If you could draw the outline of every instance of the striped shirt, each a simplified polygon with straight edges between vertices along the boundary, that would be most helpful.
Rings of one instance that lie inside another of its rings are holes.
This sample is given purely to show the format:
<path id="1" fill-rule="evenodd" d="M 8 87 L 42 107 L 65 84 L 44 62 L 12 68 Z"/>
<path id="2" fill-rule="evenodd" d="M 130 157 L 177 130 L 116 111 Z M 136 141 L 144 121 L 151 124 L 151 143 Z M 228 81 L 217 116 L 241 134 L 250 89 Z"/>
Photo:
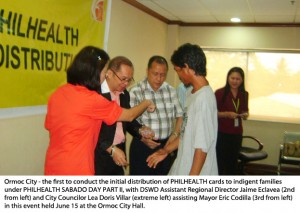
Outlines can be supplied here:
<path id="1" fill-rule="evenodd" d="M 171 134 L 173 130 L 176 118 L 182 117 L 183 113 L 182 109 L 179 102 L 176 91 L 172 86 L 165 82 L 162 85 L 156 92 L 152 89 L 146 77 L 146 79 L 140 82 L 136 85 L 130 90 L 130 103 L 131 107 L 138 105 L 141 102 L 146 99 L 151 99 L 156 106 L 155 112 L 151 113 L 146 111 L 139 117 L 137 119 L 140 123 L 149 127 L 155 132 L 155 138 L 162 140 L 168 138 Z"/>

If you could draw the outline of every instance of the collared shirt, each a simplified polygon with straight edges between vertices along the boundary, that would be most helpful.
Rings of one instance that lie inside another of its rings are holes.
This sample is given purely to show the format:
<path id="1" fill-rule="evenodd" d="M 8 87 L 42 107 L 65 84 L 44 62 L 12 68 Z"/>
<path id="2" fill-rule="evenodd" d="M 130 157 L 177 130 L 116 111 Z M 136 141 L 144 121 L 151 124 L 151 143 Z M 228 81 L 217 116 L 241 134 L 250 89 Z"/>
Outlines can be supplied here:
<path id="1" fill-rule="evenodd" d="M 114 146 L 115 145 L 125 142 L 126 138 L 125 139 L 125 135 L 123 131 L 123 126 L 122 122 L 118 121 L 116 123 L 116 130 L 113 142 Z M 120 107 L 120 100 L 119 95 L 124 92 L 120 92 L 122 93 L 118 92 L 114 93 L 110 91 L 109 87 L 106 80 L 104 80 L 104 81 L 101 85 L 101 89 L 102 93 L 110 93 L 112 101 L 115 101 Z"/>
<path id="2" fill-rule="evenodd" d="M 141 102 L 146 99 L 151 99 L 156 106 L 155 112 L 151 113 L 146 111 L 139 117 L 137 119 L 140 123 L 149 127 L 155 132 L 155 138 L 160 139 L 165 139 L 169 137 L 172 132 L 175 123 L 175 119 L 183 116 L 183 112 L 178 99 L 176 91 L 172 86 L 165 82 L 162 85 L 156 92 L 153 90 L 146 77 L 146 79 L 140 82 L 130 90 L 130 103 L 131 107 L 138 105 Z"/>
<path id="3" fill-rule="evenodd" d="M 104 93 L 110 93 L 110 90 L 108 85 L 106 79 L 102 82 L 101 87 L 101 92 Z"/>
<path id="4" fill-rule="evenodd" d="M 236 112 L 239 114 L 250 111 L 249 110 L 248 105 L 248 92 L 245 93 L 245 99 L 244 97 L 240 91 L 238 93 L 236 98 L 234 98 L 231 92 L 229 92 L 225 99 L 225 102 L 222 101 L 223 95 L 225 91 L 224 87 L 222 88 L 217 90 L 215 93 L 216 98 L 217 102 L 218 111 L 221 112 L 229 111 L 232 112 Z M 238 116 L 239 121 L 239 125 L 237 126 L 234 125 L 234 119 L 224 118 L 218 118 L 218 121 L 219 125 L 218 130 L 223 133 L 232 134 L 242 134 L 243 132 L 242 119 Z"/>
<path id="5" fill-rule="evenodd" d="M 180 83 L 176 90 L 177 92 L 177 96 L 178 94 L 179 101 L 182 107 L 182 109 L 184 109 L 186 104 L 185 105 L 186 101 L 186 100 L 188 88 L 191 88 L 191 86 L 186 87 L 183 83 Z"/>

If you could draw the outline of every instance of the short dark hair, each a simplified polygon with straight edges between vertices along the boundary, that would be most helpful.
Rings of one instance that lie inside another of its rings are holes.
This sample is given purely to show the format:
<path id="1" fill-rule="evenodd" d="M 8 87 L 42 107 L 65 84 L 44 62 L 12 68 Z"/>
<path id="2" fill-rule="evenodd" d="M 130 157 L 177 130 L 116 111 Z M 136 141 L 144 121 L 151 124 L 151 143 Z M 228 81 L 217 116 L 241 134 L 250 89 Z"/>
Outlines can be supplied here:
<path id="1" fill-rule="evenodd" d="M 67 82 L 74 85 L 80 85 L 94 91 L 99 91 L 101 86 L 100 81 L 100 74 L 103 69 L 109 60 L 109 55 L 103 50 L 96 47 L 91 46 L 87 46 L 80 50 L 80 51 L 75 57 L 72 63 L 67 70 Z"/>
<path id="2" fill-rule="evenodd" d="M 181 68 L 184 68 L 186 63 L 191 69 L 193 69 L 194 70 L 196 75 L 206 76 L 207 73 L 206 68 L 206 57 L 203 51 L 200 46 L 196 45 L 193 45 L 189 43 L 186 43 L 181 46 L 176 50 L 174 52 L 172 56 L 171 55 L 171 60 L 172 64 Z"/>
<path id="3" fill-rule="evenodd" d="M 151 68 L 153 62 L 155 62 L 159 64 L 163 64 L 166 65 L 167 71 L 168 69 L 168 65 L 167 61 L 164 57 L 157 55 L 155 55 L 151 57 L 148 62 L 148 69 Z"/>
<path id="4" fill-rule="evenodd" d="M 115 57 L 109 62 L 108 69 L 110 69 L 117 72 L 123 64 L 128 66 L 132 68 L 133 70 L 134 68 L 132 62 L 126 57 L 122 56 L 119 56 Z"/>

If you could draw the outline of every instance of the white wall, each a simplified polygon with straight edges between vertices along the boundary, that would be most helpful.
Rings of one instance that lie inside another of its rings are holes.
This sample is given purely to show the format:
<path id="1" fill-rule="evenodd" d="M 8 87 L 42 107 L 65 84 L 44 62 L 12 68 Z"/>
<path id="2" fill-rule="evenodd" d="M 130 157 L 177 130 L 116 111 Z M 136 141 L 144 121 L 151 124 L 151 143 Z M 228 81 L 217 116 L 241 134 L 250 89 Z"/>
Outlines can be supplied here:
<path id="1" fill-rule="evenodd" d="M 203 47 L 231 48 L 244 49 L 296 49 L 300 50 L 300 42 L 299 38 L 300 34 L 300 28 L 292 27 L 180 27 L 180 37 L 179 39 L 181 44 L 188 42 L 192 43 L 196 43 Z"/>
<path id="2" fill-rule="evenodd" d="M 135 70 L 134 78 L 136 82 L 142 80 L 146 75 L 146 69 L 149 58 L 153 55 L 166 55 L 166 50 L 167 32 L 168 28 L 166 24 L 152 17 L 124 2 L 119 0 L 113 0 L 112 3 L 111 20 L 108 45 L 108 51 L 111 57 L 114 57 L 118 55 L 123 55 L 129 58 L 133 62 Z"/>
<path id="3" fill-rule="evenodd" d="M 48 132 L 44 128 L 44 121 L 45 115 L 35 115 L 9 119 L 0 119 L 0 175 L 43 175 L 45 155 L 48 144 Z"/>

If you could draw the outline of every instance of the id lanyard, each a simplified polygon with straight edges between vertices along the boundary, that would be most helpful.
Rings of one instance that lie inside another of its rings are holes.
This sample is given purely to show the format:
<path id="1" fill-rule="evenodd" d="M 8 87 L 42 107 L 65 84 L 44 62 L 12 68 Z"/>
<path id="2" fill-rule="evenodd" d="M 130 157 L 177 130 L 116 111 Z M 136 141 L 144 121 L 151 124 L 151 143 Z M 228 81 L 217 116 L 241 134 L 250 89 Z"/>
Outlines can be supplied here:
<path id="1" fill-rule="evenodd" d="M 233 99 L 232 100 L 233 104 L 237 114 L 238 112 L 238 110 L 240 105 L 240 101 L 238 98 L 237 103 L 237 105 Z M 238 127 L 239 125 L 239 120 L 240 119 L 236 118 L 234 120 L 234 127 Z"/>

